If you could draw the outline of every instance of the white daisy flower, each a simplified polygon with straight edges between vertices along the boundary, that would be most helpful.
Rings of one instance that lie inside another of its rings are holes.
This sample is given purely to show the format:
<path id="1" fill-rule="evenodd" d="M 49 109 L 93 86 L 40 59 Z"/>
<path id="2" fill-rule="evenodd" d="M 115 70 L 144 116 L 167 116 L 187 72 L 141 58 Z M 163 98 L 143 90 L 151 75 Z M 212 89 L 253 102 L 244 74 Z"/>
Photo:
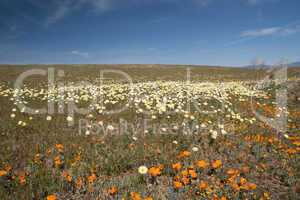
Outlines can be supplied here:
<path id="1" fill-rule="evenodd" d="M 149 169 L 145 166 L 141 166 L 138 168 L 138 172 L 143 175 L 146 174 L 147 174 L 148 170 Z"/>
<path id="2" fill-rule="evenodd" d="M 217 131 L 212 131 L 211 136 L 212 139 L 216 139 L 218 135 Z"/>
<path id="3" fill-rule="evenodd" d="M 73 121 L 73 117 L 69 116 L 66 118 L 68 122 L 72 122 Z"/>
<path id="4" fill-rule="evenodd" d="M 198 152 L 199 150 L 199 148 L 197 147 L 193 147 L 192 150 L 194 152 Z"/>

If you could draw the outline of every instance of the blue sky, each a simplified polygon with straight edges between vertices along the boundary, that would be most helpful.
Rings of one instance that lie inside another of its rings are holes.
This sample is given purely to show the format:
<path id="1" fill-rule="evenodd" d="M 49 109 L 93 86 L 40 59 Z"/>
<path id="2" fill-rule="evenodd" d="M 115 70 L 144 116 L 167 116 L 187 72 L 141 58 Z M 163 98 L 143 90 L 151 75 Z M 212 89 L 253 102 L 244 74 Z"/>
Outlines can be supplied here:
<path id="1" fill-rule="evenodd" d="M 16 63 L 20 64 L 41 63 L 47 64 L 54 63 L 103 63 L 114 64 L 118 63 L 163 64 L 201 64 L 234 66 L 247 65 L 254 61 L 259 62 L 263 61 L 269 65 L 278 62 L 282 59 L 286 59 L 291 62 L 300 61 L 300 16 L 299 12 L 300 0 L 46 0 L 0 0 L 0 63 Z"/>

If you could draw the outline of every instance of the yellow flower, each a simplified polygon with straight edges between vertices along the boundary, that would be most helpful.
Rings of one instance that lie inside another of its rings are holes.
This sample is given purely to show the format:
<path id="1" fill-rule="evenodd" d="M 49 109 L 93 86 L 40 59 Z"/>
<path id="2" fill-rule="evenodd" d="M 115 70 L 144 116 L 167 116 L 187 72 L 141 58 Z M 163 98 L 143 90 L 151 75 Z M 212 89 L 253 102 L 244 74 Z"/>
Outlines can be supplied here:
<path id="1" fill-rule="evenodd" d="M 246 179 L 242 177 L 241 179 L 240 177 L 240 184 L 243 185 L 247 183 L 247 180 Z"/>
<path id="2" fill-rule="evenodd" d="M 36 154 L 34 158 L 34 162 L 37 163 L 41 163 L 41 155 L 40 154 Z"/>
<path id="3" fill-rule="evenodd" d="M 188 176 L 188 170 L 183 170 L 182 172 L 181 170 L 181 175 L 184 176 Z"/>

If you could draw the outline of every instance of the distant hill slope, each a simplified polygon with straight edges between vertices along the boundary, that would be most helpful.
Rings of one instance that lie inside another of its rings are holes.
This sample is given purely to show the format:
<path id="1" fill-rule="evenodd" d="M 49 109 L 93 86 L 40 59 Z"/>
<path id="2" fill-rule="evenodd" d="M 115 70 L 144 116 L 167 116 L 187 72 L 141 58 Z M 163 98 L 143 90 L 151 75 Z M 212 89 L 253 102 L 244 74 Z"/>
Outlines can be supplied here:
<path id="1" fill-rule="evenodd" d="M 245 68 L 254 69 L 267 69 L 276 67 L 276 65 L 268 65 L 264 64 L 262 65 L 251 65 L 245 66 Z M 294 63 L 290 63 L 289 62 L 288 67 L 300 67 L 300 62 L 292 62 Z"/>
<path id="2" fill-rule="evenodd" d="M 295 63 L 290 63 L 289 66 L 292 67 L 300 67 L 300 62 L 293 62 Z"/>

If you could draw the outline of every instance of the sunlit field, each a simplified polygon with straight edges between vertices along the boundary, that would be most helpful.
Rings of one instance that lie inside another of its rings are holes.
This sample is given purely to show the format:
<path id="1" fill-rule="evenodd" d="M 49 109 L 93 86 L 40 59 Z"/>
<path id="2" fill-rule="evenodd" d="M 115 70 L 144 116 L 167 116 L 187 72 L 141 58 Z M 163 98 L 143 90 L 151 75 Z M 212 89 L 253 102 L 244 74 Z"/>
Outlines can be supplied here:
<path id="1" fill-rule="evenodd" d="M 0 199 L 102 199 L 150 200 L 171 199 L 212 199 L 216 200 L 237 199 L 298 199 L 300 194 L 300 68 L 289 68 L 284 81 L 277 81 L 276 70 L 231 68 L 197 66 L 157 66 L 128 65 L 108 66 L 84 65 L 80 66 L 0 66 Z M 47 75 L 34 75 L 26 78 L 21 88 L 16 88 L 15 83 L 21 73 L 34 69 L 41 69 L 47 72 L 48 68 L 52 68 L 55 76 L 53 84 L 48 83 Z M 77 111 L 75 107 L 84 109 Z"/>

